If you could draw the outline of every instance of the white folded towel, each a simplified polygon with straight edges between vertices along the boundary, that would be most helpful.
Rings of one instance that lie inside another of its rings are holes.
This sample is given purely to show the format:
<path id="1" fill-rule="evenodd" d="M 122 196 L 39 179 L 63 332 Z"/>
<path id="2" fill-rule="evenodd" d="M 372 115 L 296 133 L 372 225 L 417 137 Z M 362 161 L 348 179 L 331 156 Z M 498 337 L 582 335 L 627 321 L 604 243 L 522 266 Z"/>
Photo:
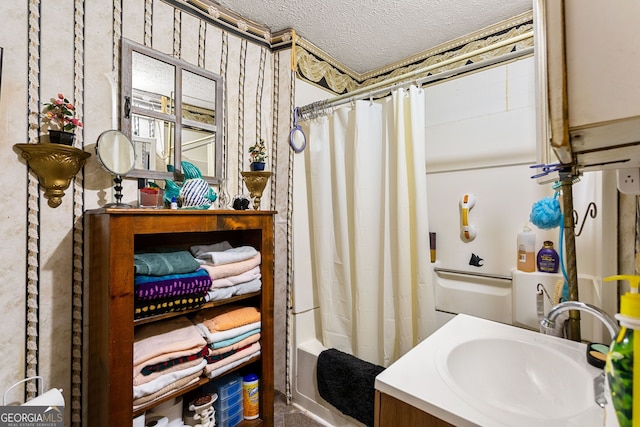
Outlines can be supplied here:
<path id="1" fill-rule="evenodd" d="M 206 372 L 206 376 L 210 378 L 214 378 L 218 377 L 234 368 L 239 365 L 247 361 L 260 355 L 261 351 L 259 350 L 255 352 L 242 358 L 243 359 L 236 360 L 226 365 L 214 370 L 210 370 Z"/>
<path id="2" fill-rule="evenodd" d="M 259 265 L 250 270 L 236 275 L 219 278 L 212 281 L 211 289 L 233 286 L 238 284 L 245 283 L 261 278 L 261 271 Z"/>
<path id="3" fill-rule="evenodd" d="M 161 376 L 150 382 L 133 387 L 133 398 L 137 399 L 143 396 L 151 394 L 180 379 L 199 372 L 203 370 L 207 363 L 206 359 L 202 359 L 201 363 L 193 367 L 177 371 L 171 372 Z"/>
<path id="4" fill-rule="evenodd" d="M 254 256 L 258 251 L 254 248 L 250 246 L 231 247 L 227 241 L 210 245 L 201 245 L 191 246 L 190 251 L 201 264 L 204 263 L 215 265 L 227 264 L 248 259 Z"/>
<path id="5" fill-rule="evenodd" d="M 226 287 L 218 288 L 213 288 L 209 290 L 206 297 L 205 296 L 206 301 L 211 301 L 225 299 L 235 295 L 241 295 L 253 292 L 256 292 L 260 290 L 262 284 L 261 279 L 256 279 L 249 282 L 239 284 Z"/>

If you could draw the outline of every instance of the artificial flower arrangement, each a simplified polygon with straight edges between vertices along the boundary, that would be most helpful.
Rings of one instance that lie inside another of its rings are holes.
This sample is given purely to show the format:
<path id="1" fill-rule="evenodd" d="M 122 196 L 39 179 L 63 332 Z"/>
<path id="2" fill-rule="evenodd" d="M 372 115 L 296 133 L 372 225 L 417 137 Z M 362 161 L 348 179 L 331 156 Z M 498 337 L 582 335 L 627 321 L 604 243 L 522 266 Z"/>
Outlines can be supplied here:
<path id="1" fill-rule="evenodd" d="M 47 122 L 52 130 L 56 130 L 66 132 L 73 132 L 77 127 L 81 127 L 83 126 L 82 122 L 75 117 L 76 112 L 74 104 L 69 101 L 62 93 L 59 93 L 56 98 L 51 98 L 51 102 L 44 104 L 43 114 L 45 122 Z"/>
<path id="2" fill-rule="evenodd" d="M 264 141 L 261 137 L 257 143 L 249 147 L 248 151 L 249 153 L 250 161 L 253 170 L 264 170 L 264 163 L 267 157 L 266 146 Z M 262 163 L 262 168 L 260 169 L 255 166 L 256 163 Z"/>

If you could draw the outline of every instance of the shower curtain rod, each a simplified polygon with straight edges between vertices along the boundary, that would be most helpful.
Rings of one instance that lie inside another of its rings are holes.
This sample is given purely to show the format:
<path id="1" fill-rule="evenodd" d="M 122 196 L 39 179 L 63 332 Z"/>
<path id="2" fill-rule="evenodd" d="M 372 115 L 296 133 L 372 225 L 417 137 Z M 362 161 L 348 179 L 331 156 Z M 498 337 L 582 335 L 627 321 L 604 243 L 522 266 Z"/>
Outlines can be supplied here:
<path id="1" fill-rule="evenodd" d="M 415 81 L 418 86 L 434 81 L 448 78 L 453 76 L 517 58 L 533 54 L 534 48 L 530 46 L 498 57 L 490 58 L 438 73 L 413 80 L 418 76 L 437 68 L 469 58 L 528 38 L 533 37 L 533 30 L 512 38 L 444 61 L 430 65 L 363 88 L 328 99 L 312 103 L 298 108 L 299 117 L 303 120 L 311 119 L 328 113 L 329 109 L 358 100 L 370 98 L 383 94 L 395 88 L 408 85 Z"/>

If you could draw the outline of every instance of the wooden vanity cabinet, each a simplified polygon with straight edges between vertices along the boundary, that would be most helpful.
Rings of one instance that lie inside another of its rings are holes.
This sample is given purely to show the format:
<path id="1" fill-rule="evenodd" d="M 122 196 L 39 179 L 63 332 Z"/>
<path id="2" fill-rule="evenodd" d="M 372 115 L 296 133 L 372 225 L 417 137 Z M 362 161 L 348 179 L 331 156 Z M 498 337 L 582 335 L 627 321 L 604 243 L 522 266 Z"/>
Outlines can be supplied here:
<path id="1" fill-rule="evenodd" d="M 273 426 L 273 365 L 273 268 L 274 262 L 273 211 L 234 211 L 200 210 L 187 211 L 136 209 L 100 209 L 87 212 L 90 245 L 89 280 L 88 351 L 88 418 L 92 426 L 122 427 L 131 425 L 133 417 L 163 402 L 185 394 L 185 399 L 210 380 L 203 376 L 199 383 L 139 409 L 133 412 L 133 353 L 134 331 L 136 326 L 172 317 L 196 312 L 201 309 L 231 303 L 240 303 L 259 307 L 261 311 L 261 355 L 229 372 L 244 372 L 251 370 L 260 376 L 260 416 L 257 420 L 243 421 L 240 426 Z M 216 243 L 225 240 L 233 246 L 250 245 L 261 251 L 262 290 L 258 292 L 207 303 L 199 309 L 165 314 L 134 320 L 134 252 L 160 248 L 173 250 L 188 249 L 191 245 Z"/>
<path id="2" fill-rule="evenodd" d="M 375 392 L 375 406 L 374 427 L 453 427 L 454 426 L 434 416 L 404 402 L 377 390 Z"/>

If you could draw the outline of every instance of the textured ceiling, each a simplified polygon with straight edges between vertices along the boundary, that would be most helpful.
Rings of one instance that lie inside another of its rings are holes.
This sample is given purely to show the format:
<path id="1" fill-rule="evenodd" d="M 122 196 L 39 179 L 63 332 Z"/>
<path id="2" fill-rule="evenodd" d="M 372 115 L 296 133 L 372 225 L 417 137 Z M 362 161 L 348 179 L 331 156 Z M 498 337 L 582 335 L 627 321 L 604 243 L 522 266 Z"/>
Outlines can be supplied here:
<path id="1" fill-rule="evenodd" d="M 418 53 L 512 17 L 532 9 L 532 0 L 256 0 L 218 0 L 218 4 L 269 28 L 273 32 L 293 28 L 301 36 L 357 73 L 365 73 L 402 60 Z"/>

